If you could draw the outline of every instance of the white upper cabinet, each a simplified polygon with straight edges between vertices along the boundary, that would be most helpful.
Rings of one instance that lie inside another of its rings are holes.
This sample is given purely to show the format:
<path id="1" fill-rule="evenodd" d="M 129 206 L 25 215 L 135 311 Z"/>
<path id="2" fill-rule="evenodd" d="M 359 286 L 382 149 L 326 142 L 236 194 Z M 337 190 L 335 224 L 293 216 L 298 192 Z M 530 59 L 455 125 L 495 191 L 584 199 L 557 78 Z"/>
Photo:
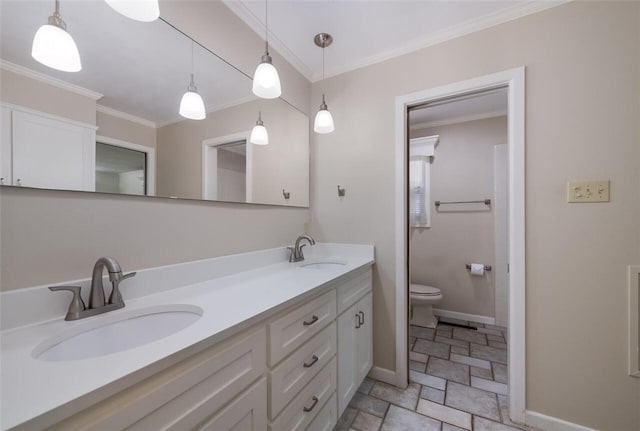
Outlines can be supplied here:
<path id="1" fill-rule="evenodd" d="M 0 176 L 4 179 L 2 184 L 40 188 L 91 191 L 95 191 L 95 128 L 36 113 L 13 110 L 2 107 L 2 136 L 0 162 Z"/>

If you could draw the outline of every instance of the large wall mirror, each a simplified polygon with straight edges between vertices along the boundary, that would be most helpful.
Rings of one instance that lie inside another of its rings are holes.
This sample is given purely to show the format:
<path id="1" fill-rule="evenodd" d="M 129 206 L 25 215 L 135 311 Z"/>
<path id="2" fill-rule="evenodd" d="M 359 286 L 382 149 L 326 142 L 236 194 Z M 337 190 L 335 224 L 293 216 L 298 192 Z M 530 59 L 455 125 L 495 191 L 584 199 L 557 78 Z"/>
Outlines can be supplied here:
<path id="1" fill-rule="evenodd" d="M 38 29 L 53 12 L 54 0 L 1 0 L 0 5 L 0 102 L 2 109 L 2 128 L 0 134 L 0 175 L 2 185 L 144 195 L 309 207 L 309 121 L 307 116 L 282 99 L 266 100 L 256 98 L 251 91 L 251 78 L 162 19 L 149 23 L 134 21 L 118 14 L 103 1 L 62 1 L 60 13 L 79 49 L 82 65 L 80 73 L 61 72 L 42 65 L 31 57 L 33 37 Z M 189 120 L 178 115 L 180 101 L 190 82 L 192 72 L 196 87 L 208 109 L 205 120 Z M 249 144 L 249 135 L 260 114 L 269 134 L 269 145 Z"/>

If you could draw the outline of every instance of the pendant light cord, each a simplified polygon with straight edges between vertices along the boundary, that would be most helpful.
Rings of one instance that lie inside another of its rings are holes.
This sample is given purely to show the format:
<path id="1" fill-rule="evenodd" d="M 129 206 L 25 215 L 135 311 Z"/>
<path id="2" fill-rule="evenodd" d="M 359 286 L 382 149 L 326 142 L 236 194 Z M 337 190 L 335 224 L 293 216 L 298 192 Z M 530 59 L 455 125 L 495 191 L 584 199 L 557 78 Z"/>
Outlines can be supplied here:
<path id="1" fill-rule="evenodd" d="M 268 0 L 265 0 L 265 51 L 267 55 L 269 55 L 268 46 L 269 48 L 268 41 Z"/>

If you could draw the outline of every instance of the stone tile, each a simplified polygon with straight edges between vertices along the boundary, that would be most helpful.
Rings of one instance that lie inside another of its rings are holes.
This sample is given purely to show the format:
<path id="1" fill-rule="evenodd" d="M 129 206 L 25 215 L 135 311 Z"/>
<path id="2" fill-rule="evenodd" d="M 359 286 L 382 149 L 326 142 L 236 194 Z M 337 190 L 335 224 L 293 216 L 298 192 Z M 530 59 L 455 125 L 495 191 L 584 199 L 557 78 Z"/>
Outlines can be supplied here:
<path id="1" fill-rule="evenodd" d="M 409 373 L 409 377 L 410 381 L 423 385 L 429 386 L 441 390 L 445 390 L 446 386 L 446 380 L 435 376 L 410 370 Z"/>
<path id="2" fill-rule="evenodd" d="M 444 390 L 440 390 L 427 386 L 423 386 L 421 392 L 420 397 L 440 404 L 444 404 L 445 394 Z"/>
<path id="3" fill-rule="evenodd" d="M 453 346 L 457 346 L 467 348 L 469 348 L 469 343 L 465 341 L 450 338 L 438 336 L 436 336 L 435 339 L 436 342 L 447 344 Z"/>
<path id="4" fill-rule="evenodd" d="M 463 429 L 446 423 L 443 423 L 443 426 L 442 431 L 464 431 Z"/>
<path id="5" fill-rule="evenodd" d="M 389 411 L 382 424 L 382 431 L 405 431 L 409 430 L 432 431 L 441 431 L 441 422 L 424 416 L 420 414 L 392 405 L 391 404 Z"/>
<path id="6" fill-rule="evenodd" d="M 453 333 L 453 327 L 449 326 L 443 326 L 439 325 L 436 329 L 436 336 L 440 336 L 444 337 L 451 338 Z"/>
<path id="7" fill-rule="evenodd" d="M 416 337 L 409 337 L 409 347 L 412 348 L 414 344 L 417 339 Z"/>
<path id="8" fill-rule="evenodd" d="M 483 328 L 478 328 L 478 332 L 484 333 L 485 334 L 489 334 L 495 336 L 502 336 L 502 331 L 495 329 L 485 327 Z"/>
<path id="9" fill-rule="evenodd" d="M 435 357 L 431 357 L 427 365 L 427 374 L 433 375 L 439 377 L 449 380 L 469 385 L 469 366 L 467 365 L 454 362 L 447 360 L 443 360 Z"/>
<path id="10" fill-rule="evenodd" d="M 426 363 L 428 359 L 428 355 L 425 355 L 425 354 L 412 351 L 410 351 L 409 354 L 409 359 L 412 360 Z"/>
<path id="11" fill-rule="evenodd" d="M 351 426 L 355 429 L 362 431 L 378 431 L 382 422 L 382 418 L 377 417 L 361 411 L 357 415 Z"/>
<path id="12" fill-rule="evenodd" d="M 492 371 L 487 369 L 471 366 L 470 369 L 470 373 L 472 377 L 474 376 L 490 380 L 493 379 L 493 375 Z"/>
<path id="13" fill-rule="evenodd" d="M 494 380 L 501 383 L 508 384 L 508 368 L 506 365 L 495 363 L 492 364 L 494 377 L 493 380 Z M 482 376 L 477 376 L 480 377 Z"/>
<path id="14" fill-rule="evenodd" d="M 485 324 L 484 327 L 488 329 L 491 329 L 501 331 L 501 332 L 506 334 L 508 330 L 508 328 L 494 325 Z"/>
<path id="15" fill-rule="evenodd" d="M 367 378 L 365 378 L 358 389 L 358 392 L 365 394 L 368 394 L 375 383 L 375 381 Z"/>
<path id="16" fill-rule="evenodd" d="M 502 422 L 506 425 L 517 428 L 521 430 L 527 431 L 534 430 L 534 428 L 527 427 L 526 425 L 517 424 L 511 421 L 508 410 L 508 396 L 502 395 L 498 395 L 498 399 L 501 416 Z"/>
<path id="17" fill-rule="evenodd" d="M 413 351 L 420 353 L 428 354 L 430 356 L 436 356 L 445 359 L 449 359 L 449 353 L 450 347 L 449 345 L 431 341 L 423 339 L 418 339 L 413 347 Z"/>
<path id="18" fill-rule="evenodd" d="M 503 364 L 507 364 L 507 351 L 502 349 L 495 348 L 493 347 L 480 345 L 471 343 L 470 346 L 470 355 L 474 357 L 487 360 L 493 362 L 498 362 Z"/>
<path id="19" fill-rule="evenodd" d="M 508 386 L 505 384 L 497 382 L 490 380 L 483 379 L 476 377 L 471 377 L 471 386 L 491 392 L 493 392 L 497 394 L 508 395 Z"/>
<path id="20" fill-rule="evenodd" d="M 389 403 L 379 399 L 363 394 L 356 392 L 356 393 L 349 404 L 349 406 L 380 417 L 384 417 L 385 414 L 389 405 Z"/>
<path id="21" fill-rule="evenodd" d="M 495 335 L 487 334 L 487 337 L 488 341 L 501 342 L 506 344 L 506 340 L 504 339 L 502 335 Z"/>
<path id="22" fill-rule="evenodd" d="M 460 427 L 464 429 L 471 430 L 472 420 L 471 414 L 455 409 L 420 398 L 416 411 L 426 416 Z"/>
<path id="23" fill-rule="evenodd" d="M 451 354 L 450 359 L 451 361 L 474 366 L 480 368 L 491 370 L 491 363 L 488 361 L 480 359 L 462 355 L 456 354 Z"/>
<path id="24" fill-rule="evenodd" d="M 449 382 L 447 386 L 445 405 L 456 408 L 477 415 L 499 421 L 500 417 L 496 394 L 479 389 L 463 385 L 453 382 Z"/>
<path id="25" fill-rule="evenodd" d="M 474 343 L 479 344 L 486 345 L 487 343 L 486 335 L 475 330 L 470 330 L 462 328 L 453 328 L 453 338 L 456 339 Z"/>
<path id="26" fill-rule="evenodd" d="M 412 325 L 409 329 L 409 334 L 410 336 L 428 340 L 433 341 L 435 336 L 435 329 L 421 327 Z"/>
<path id="27" fill-rule="evenodd" d="M 410 360 L 409 363 L 409 368 L 412 370 L 424 373 L 426 369 L 426 363 L 417 361 Z"/>
<path id="28" fill-rule="evenodd" d="M 494 341 L 489 341 L 488 344 L 489 346 L 502 349 L 507 349 L 507 344 L 502 342 Z"/>
<path id="29" fill-rule="evenodd" d="M 381 382 L 376 382 L 370 393 L 371 395 L 388 402 L 411 410 L 415 409 L 419 397 L 420 387 L 417 383 L 409 383 L 409 386 L 405 389 L 401 389 L 391 385 Z"/>
<path id="30" fill-rule="evenodd" d="M 513 427 L 503 424 L 489 420 L 483 418 L 478 416 L 474 416 L 473 421 L 473 429 L 476 431 L 518 431 L 518 428 Z"/>
<path id="31" fill-rule="evenodd" d="M 348 430 L 351 424 L 355 418 L 358 412 L 355 408 L 352 408 L 347 406 L 341 417 L 339 418 L 335 427 L 333 431 L 344 431 Z"/>
<path id="32" fill-rule="evenodd" d="M 469 347 L 463 347 L 459 346 L 453 345 L 452 344 L 450 352 L 453 353 L 461 355 L 469 356 Z"/>

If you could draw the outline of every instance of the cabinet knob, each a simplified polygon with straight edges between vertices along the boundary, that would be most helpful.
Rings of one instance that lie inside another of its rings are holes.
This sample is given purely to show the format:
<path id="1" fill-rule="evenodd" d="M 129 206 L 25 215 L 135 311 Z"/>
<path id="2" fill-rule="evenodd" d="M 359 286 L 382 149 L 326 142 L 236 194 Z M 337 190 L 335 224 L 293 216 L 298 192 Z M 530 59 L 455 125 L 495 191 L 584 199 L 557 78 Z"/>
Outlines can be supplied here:
<path id="1" fill-rule="evenodd" d="M 21 179 L 17 179 L 16 182 L 18 186 L 22 186 L 21 181 Z"/>

